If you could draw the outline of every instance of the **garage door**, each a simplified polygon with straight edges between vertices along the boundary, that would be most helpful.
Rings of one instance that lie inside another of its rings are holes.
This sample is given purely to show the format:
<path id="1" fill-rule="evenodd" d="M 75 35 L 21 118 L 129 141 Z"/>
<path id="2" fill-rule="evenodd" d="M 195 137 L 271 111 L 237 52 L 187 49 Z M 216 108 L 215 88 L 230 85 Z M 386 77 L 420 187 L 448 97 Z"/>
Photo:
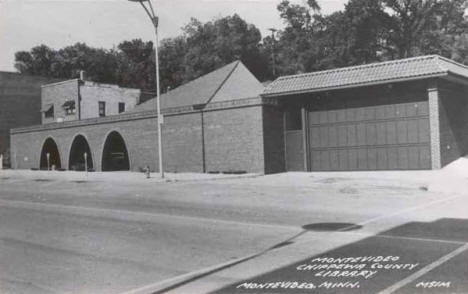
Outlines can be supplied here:
<path id="1" fill-rule="evenodd" d="M 314 171 L 376 170 L 417 169 L 430 169 L 430 140 L 428 106 L 427 101 L 408 98 L 389 101 L 389 98 L 372 99 L 367 98 L 340 99 L 322 98 L 311 104 L 308 113 L 310 168 Z"/>

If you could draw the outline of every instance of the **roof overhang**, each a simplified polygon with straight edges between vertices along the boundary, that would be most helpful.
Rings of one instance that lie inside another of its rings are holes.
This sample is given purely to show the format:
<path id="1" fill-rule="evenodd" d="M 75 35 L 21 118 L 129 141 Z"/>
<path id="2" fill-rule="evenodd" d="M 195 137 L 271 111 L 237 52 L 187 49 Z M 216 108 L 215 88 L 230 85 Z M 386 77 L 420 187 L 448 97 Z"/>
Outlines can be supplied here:
<path id="1" fill-rule="evenodd" d="M 468 66 L 461 64 L 449 59 L 436 55 L 428 55 L 409 58 L 347 67 L 280 77 L 266 87 L 261 97 L 281 97 L 302 94 L 354 88 L 419 80 L 438 78 L 458 83 L 468 84 Z"/>
<path id="2" fill-rule="evenodd" d="M 433 78 L 442 78 L 447 77 L 447 80 L 449 75 L 446 71 L 442 73 L 432 74 L 430 75 L 420 76 L 408 78 L 407 77 L 398 79 L 392 79 L 362 83 L 353 84 L 328 87 L 318 88 L 306 89 L 295 91 L 282 92 L 274 93 L 263 93 L 259 95 L 266 98 L 278 97 L 311 93 L 325 92 L 327 91 L 347 89 L 354 88 L 374 86 L 386 84 L 405 82 L 411 81 L 428 79 Z"/>

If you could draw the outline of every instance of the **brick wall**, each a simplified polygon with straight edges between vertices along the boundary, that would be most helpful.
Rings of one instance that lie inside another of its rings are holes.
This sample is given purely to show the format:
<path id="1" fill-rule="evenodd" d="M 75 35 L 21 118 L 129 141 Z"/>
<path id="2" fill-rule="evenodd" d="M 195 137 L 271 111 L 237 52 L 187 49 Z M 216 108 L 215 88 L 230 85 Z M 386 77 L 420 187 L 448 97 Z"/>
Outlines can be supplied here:
<path id="1" fill-rule="evenodd" d="M 42 123 L 50 123 L 60 121 L 71 121 L 79 119 L 78 114 L 80 110 L 80 119 L 94 118 L 99 117 L 99 111 L 98 102 L 101 101 L 106 103 L 105 110 L 106 116 L 119 114 L 118 110 L 119 102 L 125 103 L 125 111 L 134 108 L 140 96 L 140 90 L 136 89 L 123 88 L 113 85 L 101 84 L 87 81 L 82 82 L 77 79 L 46 85 L 42 89 L 42 107 L 52 104 L 54 105 L 54 118 L 45 118 L 42 113 Z M 75 101 L 76 109 L 76 114 L 66 114 L 63 104 L 67 101 Z M 81 97 L 80 106 L 78 110 L 78 97 Z"/>
<path id="2" fill-rule="evenodd" d="M 170 114 L 165 115 L 163 127 L 163 148 L 164 170 L 172 172 L 203 172 L 205 159 L 205 171 L 233 171 L 264 172 L 262 116 L 262 106 L 241 107 L 221 110 L 211 110 L 203 113 L 199 111 L 189 111 L 184 113 Z M 24 131 L 15 130 L 12 135 L 12 148 L 14 152 L 14 167 L 20 169 L 39 168 L 41 149 L 46 139 L 50 137 L 54 139 L 58 147 L 63 168 L 68 168 L 69 154 L 73 139 L 78 135 L 82 135 L 87 139 L 92 153 L 93 165 L 96 170 L 101 170 L 103 148 L 108 134 L 113 131 L 117 131 L 122 135 L 129 153 L 130 165 L 131 170 L 137 171 L 149 164 L 151 170 L 157 170 L 158 159 L 156 117 L 132 119 L 107 122 L 100 119 L 92 119 L 74 123 L 48 125 L 46 130 Z M 204 124 L 204 129 L 202 129 L 202 115 Z"/>
<path id="3" fill-rule="evenodd" d="M 264 172 L 263 141 L 262 106 L 255 106 L 205 112 L 203 115 L 204 125 L 206 168 L 206 172 L 219 171 L 231 171 Z"/>
<path id="4" fill-rule="evenodd" d="M 52 84 L 44 85 L 42 88 L 41 99 L 42 109 L 45 109 L 47 105 L 54 105 L 54 117 L 46 118 L 43 112 L 42 115 L 42 122 L 43 124 L 56 122 L 58 119 L 62 119 L 64 121 L 70 121 L 78 119 L 78 108 L 75 114 L 67 115 L 64 110 L 62 106 L 67 101 L 75 101 L 76 108 L 78 105 L 78 79 L 61 82 Z"/>
<path id="5" fill-rule="evenodd" d="M 439 94 L 439 117 L 440 139 L 440 144 L 441 164 L 444 166 L 464 155 L 468 153 L 468 92 L 466 88 L 461 86 L 446 82 L 439 82 L 438 86 Z"/>
<path id="6" fill-rule="evenodd" d="M 171 116 L 166 116 L 162 127 L 163 139 L 163 163 L 165 171 L 174 172 L 203 172 L 203 161 L 202 138 L 201 117 L 201 113 L 190 113 Z M 156 121 L 153 126 L 156 128 Z M 156 140 L 153 144 L 157 144 Z"/>
<path id="7" fill-rule="evenodd" d="M 98 102 L 101 101 L 106 103 L 106 116 L 119 114 L 118 109 L 119 103 L 125 103 L 125 111 L 134 108 L 140 96 L 140 90 L 137 89 L 121 88 L 115 85 L 100 84 L 86 81 L 80 88 L 81 102 L 81 119 L 99 117 L 99 111 Z"/>

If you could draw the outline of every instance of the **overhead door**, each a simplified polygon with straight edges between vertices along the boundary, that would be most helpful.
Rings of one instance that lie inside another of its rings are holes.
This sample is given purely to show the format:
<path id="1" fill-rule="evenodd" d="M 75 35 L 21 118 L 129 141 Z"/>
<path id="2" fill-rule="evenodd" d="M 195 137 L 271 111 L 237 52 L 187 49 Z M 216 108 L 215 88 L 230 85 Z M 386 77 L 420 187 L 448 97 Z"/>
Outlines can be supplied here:
<path id="1" fill-rule="evenodd" d="M 309 143 L 309 154 L 311 171 L 377 170 L 414 169 L 430 169 L 430 139 L 428 105 L 427 100 L 407 97 L 403 99 L 378 98 L 372 99 L 368 97 L 364 98 L 341 99 L 323 98 L 311 103 L 308 113 Z"/>

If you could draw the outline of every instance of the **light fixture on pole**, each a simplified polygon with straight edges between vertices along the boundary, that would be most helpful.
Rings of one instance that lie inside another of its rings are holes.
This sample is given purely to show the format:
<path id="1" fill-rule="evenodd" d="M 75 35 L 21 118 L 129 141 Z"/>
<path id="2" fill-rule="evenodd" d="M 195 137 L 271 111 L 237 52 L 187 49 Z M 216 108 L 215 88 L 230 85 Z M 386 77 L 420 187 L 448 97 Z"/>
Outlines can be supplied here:
<path id="1" fill-rule="evenodd" d="M 151 20 L 154 27 L 155 33 L 155 45 L 154 43 L 155 50 L 155 54 L 156 88 L 156 100 L 157 120 L 158 142 L 158 158 L 160 178 L 164 178 L 163 164 L 162 151 L 162 139 L 161 126 L 163 122 L 163 118 L 160 111 L 160 87 L 159 68 L 158 45 L 159 44 L 158 37 L 158 24 L 159 20 L 154 11 L 153 6 L 150 0 L 127 0 L 133 2 L 139 2 Z M 146 2 L 149 5 L 145 5 Z"/>

